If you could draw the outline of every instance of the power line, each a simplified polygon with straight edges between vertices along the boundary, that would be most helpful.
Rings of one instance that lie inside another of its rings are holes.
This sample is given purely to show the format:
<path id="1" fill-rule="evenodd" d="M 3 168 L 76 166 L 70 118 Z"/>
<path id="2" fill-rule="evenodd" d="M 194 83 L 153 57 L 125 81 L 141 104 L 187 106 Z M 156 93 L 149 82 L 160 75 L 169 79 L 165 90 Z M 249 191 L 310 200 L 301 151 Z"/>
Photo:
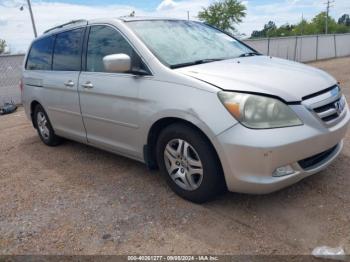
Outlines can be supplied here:
<path id="1" fill-rule="evenodd" d="M 335 0 L 327 0 L 327 3 L 323 3 L 326 5 L 326 19 L 325 30 L 325 34 L 328 34 L 328 30 L 329 14 L 330 8 L 334 7 L 334 5 L 330 5 L 335 3 Z"/>

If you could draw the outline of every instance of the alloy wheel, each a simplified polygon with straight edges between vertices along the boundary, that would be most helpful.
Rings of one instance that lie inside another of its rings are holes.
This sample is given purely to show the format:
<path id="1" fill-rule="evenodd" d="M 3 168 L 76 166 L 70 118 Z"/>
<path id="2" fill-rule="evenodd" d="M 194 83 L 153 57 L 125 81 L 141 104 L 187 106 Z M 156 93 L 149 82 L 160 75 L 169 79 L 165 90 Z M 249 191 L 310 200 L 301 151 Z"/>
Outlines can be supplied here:
<path id="1" fill-rule="evenodd" d="M 50 135 L 50 132 L 48 126 L 48 122 L 44 113 L 39 111 L 37 114 L 37 125 L 40 133 L 42 137 L 46 140 L 48 140 Z"/>
<path id="2" fill-rule="evenodd" d="M 166 146 L 164 150 L 164 159 L 167 171 L 172 180 L 180 187 L 185 190 L 191 191 L 196 190 L 200 186 L 203 179 L 203 166 L 198 154 L 192 145 L 184 140 L 180 139 L 172 139 Z"/>

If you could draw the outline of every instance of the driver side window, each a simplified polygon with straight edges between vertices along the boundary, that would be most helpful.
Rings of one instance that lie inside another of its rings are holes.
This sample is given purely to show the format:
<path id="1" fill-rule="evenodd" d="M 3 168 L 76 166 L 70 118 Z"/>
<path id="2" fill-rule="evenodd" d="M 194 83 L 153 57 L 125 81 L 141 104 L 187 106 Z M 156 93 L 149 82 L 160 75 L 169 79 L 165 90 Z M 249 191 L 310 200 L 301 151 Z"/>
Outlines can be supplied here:
<path id="1" fill-rule="evenodd" d="M 133 68 L 139 68 L 143 67 L 141 58 L 137 54 L 132 47 L 118 31 L 108 26 L 99 25 L 97 26 L 92 26 L 90 31 L 87 48 L 86 67 L 86 71 L 93 72 L 106 72 L 103 63 L 103 57 L 112 54 L 119 54 L 121 53 L 129 55 L 131 59 Z"/>

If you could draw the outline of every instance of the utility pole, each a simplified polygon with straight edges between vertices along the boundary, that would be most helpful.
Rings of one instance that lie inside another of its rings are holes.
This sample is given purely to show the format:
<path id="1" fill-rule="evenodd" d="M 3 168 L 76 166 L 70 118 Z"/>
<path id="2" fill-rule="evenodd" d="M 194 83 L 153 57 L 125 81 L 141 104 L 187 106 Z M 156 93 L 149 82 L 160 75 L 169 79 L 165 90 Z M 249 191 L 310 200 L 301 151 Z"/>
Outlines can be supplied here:
<path id="1" fill-rule="evenodd" d="M 328 34 L 328 28 L 329 12 L 331 7 L 334 7 L 330 5 L 332 4 L 336 1 L 334 0 L 327 0 L 327 3 L 325 3 L 327 7 L 326 8 L 326 21 L 325 30 L 325 34 Z"/>
<path id="2" fill-rule="evenodd" d="M 191 12 L 187 11 L 187 20 L 190 20 L 190 13 Z"/>
<path id="3" fill-rule="evenodd" d="M 27 0 L 27 2 L 31 18 L 32 25 L 35 38 L 37 37 L 37 32 L 36 28 L 33 14 L 31 6 L 31 4 L 30 0 Z"/>
<path id="4" fill-rule="evenodd" d="M 304 33 L 304 17 L 302 12 L 301 23 L 301 35 L 305 34 Z"/>

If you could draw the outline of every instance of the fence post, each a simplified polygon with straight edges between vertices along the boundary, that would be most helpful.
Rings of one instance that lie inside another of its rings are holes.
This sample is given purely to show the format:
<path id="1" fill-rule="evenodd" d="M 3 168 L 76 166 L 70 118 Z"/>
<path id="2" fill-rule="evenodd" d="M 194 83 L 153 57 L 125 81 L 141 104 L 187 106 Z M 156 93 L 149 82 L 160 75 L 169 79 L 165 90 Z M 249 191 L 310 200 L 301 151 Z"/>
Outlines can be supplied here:
<path id="1" fill-rule="evenodd" d="M 334 46 L 335 54 L 335 58 L 337 58 L 337 47 L 336 44 L 337 46 L 336 38 L 336 34 L 334 34 Z"/>
<path id="2" fill-rule="evenodd" d="M 302 56 L 303 52 L 303 41 L 304 37 L 302 35 L 300 38 L 300 44 L 299 51 L 300 49 L 299 53 L 298 62 L 303 62 Z"/>
<path id="3" fill-rule="evenodd" d="M 297 50 L 298 36 L 296 36 L 295 40 L 294 55 L 294 61 L 296 61 L 297 54 Z"/>
<path id="4" fill-rule="evenodd" d="M 268 37 L 268 45 L 267 49 L 268 47 L 267 54 L 269 57 L 270 53 L 270 37 Z"/>
<path id="5" fill-rule="evenodd" d="M 318 51 L 319 39 L 319 35 L 317 35 L 316 38 L 316 62 L 318 59 Z"/>

